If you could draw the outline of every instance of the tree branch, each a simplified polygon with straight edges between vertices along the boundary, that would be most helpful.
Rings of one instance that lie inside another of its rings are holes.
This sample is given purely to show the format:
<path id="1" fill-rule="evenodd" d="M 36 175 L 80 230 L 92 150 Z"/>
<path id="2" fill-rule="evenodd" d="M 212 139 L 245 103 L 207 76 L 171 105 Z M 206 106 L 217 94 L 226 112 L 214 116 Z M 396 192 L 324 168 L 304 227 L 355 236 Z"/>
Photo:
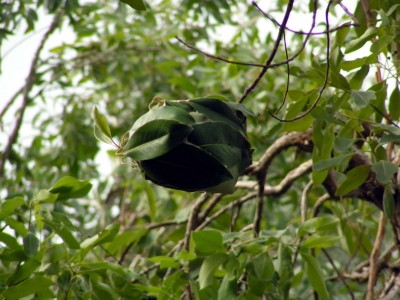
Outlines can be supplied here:
<path id="1" fill-rule="evenodd" d="M 4 176 L 4 169 L 6 160 L 8 160 L 11 153 L 12 147 L 16 141 L 18 136 L 19 130 L 21 126 L 25 110 L 30 101 L 29 94 L 34 84 L 35 80 L 35 75 L 37 64 L 40 54 L 40 53 L 43 48 L 45 43 L 49 37 L 59 25 L 61 13 L 57 13 L 54 18 L 49 28 L 43 36 L 37 49 L 32 60 L 30 68 L 23 91 L 23 99 L 15 125 L 13 130 L 10 136 L 7 144 L 0 158 L 0 177 Z"/>

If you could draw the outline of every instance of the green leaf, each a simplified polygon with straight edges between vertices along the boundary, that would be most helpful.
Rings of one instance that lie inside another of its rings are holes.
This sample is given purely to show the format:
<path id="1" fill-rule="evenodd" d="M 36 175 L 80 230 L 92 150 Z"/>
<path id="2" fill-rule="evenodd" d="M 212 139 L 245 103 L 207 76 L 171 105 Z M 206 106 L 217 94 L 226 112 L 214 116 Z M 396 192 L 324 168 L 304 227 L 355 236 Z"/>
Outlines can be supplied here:
<path id="1" fill-rule="evenodd" d="M 372 44 L 370 48 L 370 51 L 375 54 L 377 55 L 384 51 L 387 47 L 389 43 L 393 40 L 394 37 L 392 36 L 383 36 L 373 43 Z"/>
<path id="2" fill-rule="evenodd" d="M 339 121 L 327 112 L 324 108 L 320 106 L 316 106 L 311 112 L 311 114 L 314 118 L 319 120 L 328 122 L 340 125 L 343 125 L 343 123 Z"/>
<path id="3" fill-rule="evenodd" d="M 271 277 L 274 272 L 274 266 L 267 252 L 262 253 L 257 255 L 253 257 L 248 261 L 246 265 L 246 269 L 248 273 L 248 283 L 250 291 L 255 295 L 259 296 L 263 295 L 266 289 L 270 289 L 270 284 L 266 284 L 271 278 Z"/>
<path id="4" fill-rule="evenodd" d="M 141 0 L 120 0 L 121 2 L 126 4 L 133 8 L 133 9 L 141 11 L 146 11 L 146 7 L 143 1 Z"/>
<path id="5" fill-rule="evenodd" d="M 227 254 L 223 253 L 215 253 L 210 256 L 206 257 L 201 266 L 199 274 L 199 279 L 200 289 L 203 289 L 209 286 L 213 283 L 214 278 L 214 274 L 221 264 L 228 260 L 229 256 Z"/>
<path id="6" fill-rule="evenodd" d="M 10 287 L 5 290 L 1 295 L 7 298 L 7 300 L 17 300 L 27 296 L 32 295 L 46 289 L 51 286 L 56 284 L 49 278 L 42 276 L 36 276 L 25 280 L 18 284 Z"/>
<path id="7" fill-rule="evenodd" d="M 238 286 L 236 277 L 232 278 L 231 278 L 226 274 L 223 279 L 220 287 L 218 290 L 218 296 L 217 300 L 221 300 L 234 299 L 237 295 Z"/>
<path id="8" fill-rule="evenodd" d="M 213 253 L 217 250 L 222 249 L 222 241 L 223 241 L 221 233 L 217 231 L 211 230 L 201 230 L 192 233 L 192 236 L 197 249 L 201 252 L 204 253 Z"/>
<path id="9" fill-rule="evenodd" d="M 395 209 L 395 204 L 394 197 L 392 193 L 392 189 L 390 184 L 388 184 L 385 188 L 384 194 L 383 197 L 383 205 L 384 211 L 386 215 L 389 220 L 393 218 Z"/>
<path id="10" fill-rule="evenodd" d="M 92 114 L 92 116 L 94 120 L 98 130 L 104 135 L 111 140 L 112 136 L 111 133 L 110 128 L 106 119 L 103 114 L 101 114 L 98 110 L 96 106 L 94 106 Z M 96 129 L 95 132 L 96 134 Z"/>
<path id="11" fill-rule="evenodd" d="M 398 135 L 388 134 L 390 135 L 384 135 L 379 141 L 379 145 L 382 145 L 393 142 L 397 142 L 400 141 L 400 136 Z"/>
<path id="12" fill-rule="evenodd" d="M 57 244 L 53 245 L 46 249 L 45 254 L 44 252 L 43 258 L 41 264 L 40 271 L 45 271 L 45 270 L 59 261 L 67 258 L 68 251 L 65 244 L 63 243 L 61 244 Z"/>
<path id="13" fill-rule="evenodd" d="M 27 256 L 28 257 L 32 257 L 36 255 L 39 249 L 39 240 L 34 234 L 29 232 L 24 238 L 23 241 L 24 246 L 24 250 Z"/>
<path id="14" fill-rule="evenodd" d="M 395 135 L 400 136 L 400 128 L 396 126 L 385 124 L 372 124 L 372 127 L 376 133 L 380 133 L 383 131 L 389 132 Z"/>
<path id="15" fill-rule="evenodd" d="M 338 156 L 324 160 L 317 162 L 314 164 L 313 165 L 313 170 L 317 172 L 318 172 L 330 169 L 337 166 L 341 164 L 345 161 L 350 159 L 353 155 L 353 153 L 349 153 L 351 154 L 346 154 Z"/>
<path id="16" fill-rule="evenodd" d="M 0 242 L 4 243 L 10 250 L 21 250 L 22 248 L 22 247 L 18 242 L 16 238 L 6 233 L 2 232 L 0 232 Z"/>
<path id="17" fill-rule="evenodd" d="M 113 143 L 111 138 L 109 138 L 102 132 L 101 131 L 97 125 L 94 125 L 94 134 L 96 138 L 100 141 L 108 144 L 112 144 Z"/>
<path id="18" fill-rule="evenodd" d="M 316 235 L 312 235 L 302 243 L 302 246 L 308 248 L 327 248 L 331 247 L 337 243 L 340 239 L 340 237 L 336 236 L 331 236 L 327 235 L 321 236 Z"/>
<path id="19" fill-rule="evenodd" d="M 147 196 L 148 204 L 150 215 L 151 221 L 154 222 L 157 214 L 157 212 L 156 197 L 153 190 L 150 186 L 146 185 L 144 188 L 144 190 Z"/>
<path id="20" fill-rule="evenodd" d="M 23 237 L 28 233 L 28 230 L 23 223 L 18 221 L 12 217 L 6 217 L 4 221 L 9 227 L 13 229 L 19 234 Z"/>
<path id="21" fill-rule="evenodd" d="M 351 147 L 357 140 L 349 138 L 337 137 L 336 137 L 334 141 L 334 150 L 337 152 L 341 153 L 350 152 L 348 151 L 352 148 Z"/>
<path id="22" fill-rule="evenodd" d="M 73 198 L 81 198 L 87 195 L 92 188 L 92 184 L 90 184 L 89 180 L 79 180 L 74 178 L 70 176 L 66 176 L 57 181 L 56 183 L 49 191 L 54 194 L 58 194 L 58 200 L 65 200 Z"/>
<path id="23" fill-rule="evenodd" d="M 98 234 L 94 235 L 94 236 L 87 239 L 80 244 L 81 254 L 81 261 L 85 257 L 90 250 L 97 245 L 102 244 L 108 242 L 112 242 L 117 234 L 118 234 L 120 226 L 120 224 L 118 224 L 114 223 L 109 225 L 102 231 Z"/>
<path id="24" fill-rule="evenodd" d="M 229 106 L 224 102 L 217 99 L 207 98 L 200 98 L 196 99 L 192 99 L 187 102 L 194 109 L 199 112 L 207 116 L 211 120 L 218 122 L 226 123 L 245 135 L 246 134 L 242 123 L 239 118 L 235 115 Z"/>
<path id="25" fill-rule="evenodd" d="M 389 111 L 390 115 L 393 119 L 394 120 L 399 120 L 400 118 L 400 91 L 398 86 L 395 86 L 391 95 L 389 99 Z"/>
<path id="26" fill-rule="evenodd" d="M 135 131 L 125 146 L 121 154 L 129 157 L 135 160 L 149 160 L 160 156 L 170 151 L 180 144 L 191 133 L 193 129 L 189 126 L 180 123 L 176 121 L 168 120 L 154 120 L 145 124 Z"/>
<path id="27" fill-rule="evenodd" d="M 398 167 L 394 164 L 384 160 L 380 160 L 372 166 L 372 170 L 376 173 L 376 177 L 379 182 L 385 185 L 389 183 L 392 179 L 394 174 L 398 171 Z"/>
<path id="28" fill-rule="evenodd" d="M 59 195 L 55 194 L 43 189 L 44 190 L 40 190 L 35 196 L 33 200 L 35 204 L 38 203 L 53 203 L 57 200 L 58 196 Z"/>
<path id="29" fill-rule="evenodd" d="M 361 165 L 363 166 L 358 166 L 349 171 L 346 175 L 346 179 L 340 184 L 336 191 L 335 195 L 340 196 L 346 195 L 347 194 L 353 190 L 360 186 L 365 182 L 368 177 L 371 166 L 369 165 Z"/>
<path id="30" fill-rule="evenodd" d="M 0 217 L 3 218 L 9 215 L 16 209 L 20 207 L 26 203 L 24 198 L 19 196 L 17 197 L 12 198 L 14 199 L 5 200 L 5 201 L 1 203 L 0 210 Z"/>
<path id="31" fill-rule="evenodd" d="M 345 53 L 347 54 L 355 51 L 359 49 L 368 41 L 375 37 L 377 33 L 377 28 L 373 27 L 369 27 L 364 33 L 362 36 L 356 39 L 349 42 L 346 47 Z"/>
<path id="32" fill-rule="evenodd" d="M 319 294 L 322 299 L 330 299 L 329 295 L 327 291 L 324 279 L 324 275 L 320 267 L 318 260 L 312 256 L 308 254 L 304 253 L 300 253 L 305 263 L 305 269 L 307 277 L 311 285 L 315 291 Z"/>
<path id="33" fill-rule="evenodd" d="M 152 121 L 159 120 L 168 120 L 177 122 L 181 124 L 188 125 L 192 125 L 196 122 L 191 115 L 185 110 L 179 107 L 171 106 L 163 106 L 159 107 L 154 107 L 147 112 L 147 113 L 143 115 L 138 119 L 137 119 L 132 127 L 129 132 L 131 137 L 134 132 L 144 125 Z M 175 101 L 169 101 L 168 104 L 179 104 L 179 102 Z M 185 104 L 185 102 L 181 104 Z"/>
<path id="34" fill-rule="evenodd" d="M 331 230 L 336 229 L 340 221 L 338 218 L 334 217 L 317 217 L 308 220 L 300 225 L 298 232 L 298 236 L 300 237 L 306 234 L 310 234 L 314 233 L 318 230 Z"/>
<path id="35" fill-rule="evenodd" d="M 351 93 L 351 96 L 357 105 L 362 108 L 367 107 L 370 103 L 370 101 L 376 99 L 375 93 L 371 91 L 357 91 L 353 90 Z"/>
<path id="36" fill-rule="evenodd" d="M 288 299 L 290 287 L 293 279 L 294 273 L 294 267 L 292 261 L 292 255 L 288 247 L 281 243 L 280 242 L 278 253 L 278 269 L 279 277 L 278 288 L 284 300 Z"/>
<path id="37" fill-rule="evenodd" d="M 400 4 L 396 4 L 394 5 L 387 11 L 386 16 L 390 16 L 395 10 L 396 12 L 396 10 L 400 5 Z"/>
<path id="38" fill-rule="evenodd" d="M 8 278 L 6 283 L 8 286 L 12 286 L 30 277 L 35 270 L 40 266 L 40 261 L 37 261 L 39 260 L 32 258 L 28 258 L 24 263 L 18 264 L 13 274 Z"/>

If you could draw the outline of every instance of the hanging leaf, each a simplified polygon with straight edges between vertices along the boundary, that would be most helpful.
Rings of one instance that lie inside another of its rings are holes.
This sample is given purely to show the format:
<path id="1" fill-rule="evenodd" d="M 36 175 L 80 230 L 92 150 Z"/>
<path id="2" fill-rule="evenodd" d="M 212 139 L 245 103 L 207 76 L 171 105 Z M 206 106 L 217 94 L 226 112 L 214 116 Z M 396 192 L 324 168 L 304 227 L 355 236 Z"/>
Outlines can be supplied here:
<path id="1" fill-rule="evenodd" d="M 346 175 L 346 179 L 341 183 L 337 189 L 335 194 L 338 196 L 342 196 L 347 194 L 353 190 L 360 186 L 365 182 L 368 177 L 371 166 L 369 165 L 364 165 L 356 167 L 355 168 L 349 171 Z"/>
<path id="2" fill-rule="evenodd" d="M 330 299 L 329 295 L 327 291 L 324 279 L 324 276 L 317 259 L 310 255 L 305 253 L 301 253 L 301 255 L 305 263 L 305 269 L 307 277 L 311 285 L 316 292 L 320 295 L 322 299 Z"/>
<path id="3" fill-rule="evenodd" d="M 398 167 L 394 164 L 384 160 L 380 160 L 372 166 L 372 170 L 376 173 L 376 177 L 379 182 L 385 185 L 389 183 L 392 179 L 394 174 L 398 171 Z"/>
<path id="4" fill-rule="evenodd" d="M 146 7 L 143 1 L 141 0 L 120 0 L 121 2 L 126 4 L 133 8 L 133 9 L 141 11 L 146 11 Z"/>

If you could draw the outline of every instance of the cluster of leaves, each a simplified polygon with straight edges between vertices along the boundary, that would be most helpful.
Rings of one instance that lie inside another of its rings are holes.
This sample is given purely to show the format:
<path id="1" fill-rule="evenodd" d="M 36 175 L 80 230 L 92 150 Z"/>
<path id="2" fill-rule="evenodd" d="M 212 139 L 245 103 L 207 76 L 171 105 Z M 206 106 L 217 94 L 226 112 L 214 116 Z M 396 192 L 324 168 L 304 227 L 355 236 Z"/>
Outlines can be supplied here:
<path id="1" fill-rule="evenodd" d="M 50 57 L 34 61 L 32 80 L 35 89 L 21 90 L 10 102 L 30 94 L 22 108 L 32 111 L 24 117 L 37 132 L 32 139 L 25 125 L 4 164 L 4 150 L 0 157 L 6 171 L 1 179 L 0 288 L 2 298 L 75 299 L 178 299 L 186 295 L 187 299 L 308 299 L 313 292 L 323 299 L 362 299 L 366 290 L 391 291 L 385 285 L 399 266 L 393 256 L 399 243 L 399 191 L 396 176 L 400 159 L 400 131 L 397 125 L 400 117 L 399 66 L 400 29 L 398 25 L 400 6 L 396 1 L 360 1 L 353 13 L 359 27 L 344 26 L 326 34 L 307 35 L 286 31 L 287 54 L 282 42 L 274 61 L 279 62 L 298 54 L 297 59 L 279 68 L 270 67 L 243 103 L 255 113 L 256 120 L 250 120 L 247 129 L 256 162 L 239 181 L 232 195 L 216 194 L 212 196 L 166 189 L 145 181 L 136 171 L 119 163 L 113 150 L 107 154 L 118 163 L 112 173 L 95 164 L 95 158 L 100 150 L 93 135 L 93 123 L 90 116 L 93 105 L 108 113 L 109 127 L 105 137 L 118 140 L 147 109 L 147 104 L 156 95 L 168 99 L 191 99 L 203 95 L 219 94 L 228 99 L 238 99 L 259 73 L 257 67 L 227 63 L 188 51 L 173 38 L 178 35 L 189 45 L 212 48 L 214 55 L 228 60 L 263 64 L 273 50 L 274 34 L 262 32 L 265 16 L 244 1 L 159 1 L 156 6 L 139 0 L 123 1 L 13 1 L 0 4 L 1 21 L 0 41 L 25 23 L 28 31 L 34 29 L 37 8 L 53 14 L 57 29 L 68 25 L 76 35 L 76 41 L 52 49 Z M 337 3 L 328 16 L 339 25 L 352 18 Z M 227 28 L 236 32 L 229 41 L 218 40 L 215 33 Z M 378 225 L 384 222 L 380 209 L 396 230 L 384 234 Z M 267 112 L 279 110 L 284 98 L 286 104 L 275 117 L 287 120 L 304 116 L 292 122 L 277 122 Z M 275 1 L 275 9 L 285 11 L 288 1 Z M 61 112 L 48 110 L 47 102 L 63 108 Z M 369 52 L 354 59 L 348 57 L 361 49 Z M 381 260 L 372 263 L 382 244 Z M 326 24 L 313 30 L 326 31 Z"/>

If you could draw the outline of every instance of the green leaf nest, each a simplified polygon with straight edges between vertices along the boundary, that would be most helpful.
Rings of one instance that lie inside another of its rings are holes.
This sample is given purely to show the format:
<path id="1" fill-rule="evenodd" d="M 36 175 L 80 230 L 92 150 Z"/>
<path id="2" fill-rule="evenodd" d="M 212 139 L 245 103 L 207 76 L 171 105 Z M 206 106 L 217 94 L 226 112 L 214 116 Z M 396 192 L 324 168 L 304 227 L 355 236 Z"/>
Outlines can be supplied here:
<path id="1" fill-rule="evenodd" d="M 198 98 L 187 100 L 162 100 L 156 105 L 152 106 L 148 112 L 136 120 L 129 132 L 124 136 L 121 147 L 117 153 L 124 161 L 128 158 L 136 164 L 146 179 L 158 185 L 170 188 L 192 192 L 197 191 L 230 194 L 234 192 L 234 188 L 239 176 L 252 162 L 252 150 L 246 134 L 246 120 L 248 115 L 254 114 L 240 103 L 227 102 L 214 98 Z"/>

